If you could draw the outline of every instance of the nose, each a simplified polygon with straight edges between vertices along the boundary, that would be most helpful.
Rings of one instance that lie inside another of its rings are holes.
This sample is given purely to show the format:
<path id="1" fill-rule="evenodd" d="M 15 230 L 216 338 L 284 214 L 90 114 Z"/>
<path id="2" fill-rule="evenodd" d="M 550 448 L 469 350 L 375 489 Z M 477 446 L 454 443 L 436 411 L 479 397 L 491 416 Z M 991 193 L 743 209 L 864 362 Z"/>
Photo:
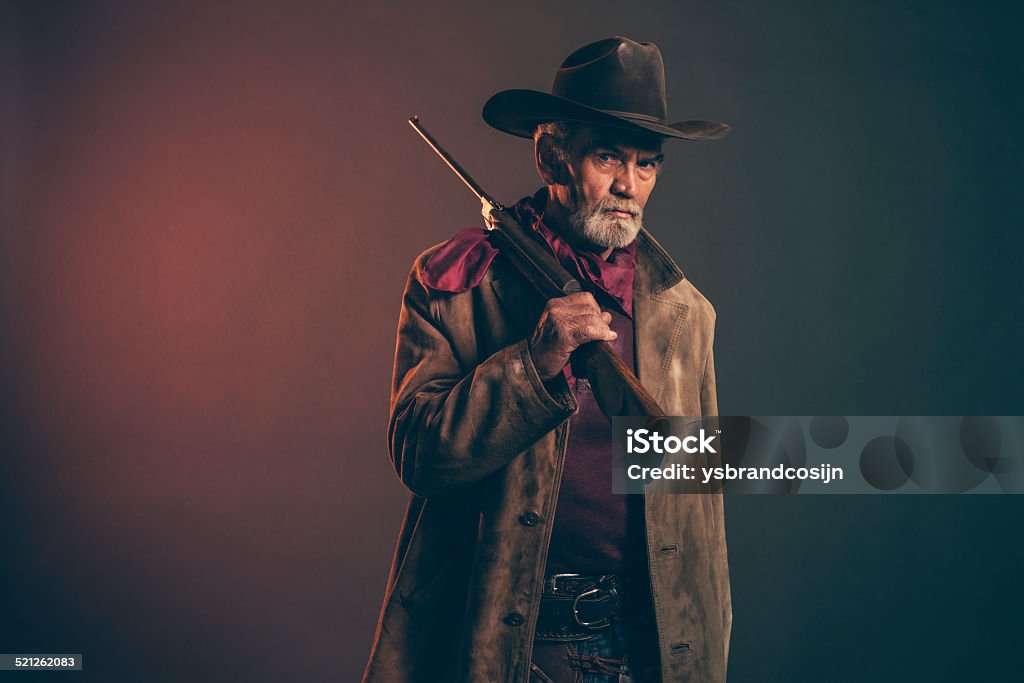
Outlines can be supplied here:
<path id="1" fill-rule="evenodd" d="M 637 192 L 638 181 L 636 164 L 630 161 L 620 165 L 611 189 L 612 193 L 625 198 L 634 198 Z"/>

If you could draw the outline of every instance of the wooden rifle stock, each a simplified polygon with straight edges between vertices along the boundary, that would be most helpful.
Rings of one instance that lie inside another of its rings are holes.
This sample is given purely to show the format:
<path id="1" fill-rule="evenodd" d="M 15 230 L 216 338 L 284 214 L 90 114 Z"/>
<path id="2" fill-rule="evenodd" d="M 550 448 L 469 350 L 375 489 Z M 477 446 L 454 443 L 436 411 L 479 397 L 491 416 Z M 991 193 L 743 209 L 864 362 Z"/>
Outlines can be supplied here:
<path id="1" fill-rule="evenodd" d="M 548 299 L 582 291 L 580 284 L 558 261 L 556 257 L 502 206 L 483 190 L 420 124 L 418 116 L 413 116 L 408 121 L 414 129 L 481 201 L 484 219 L 498 241 L 501 252 L 544 299 Z M 606 341 L 593 341 L 578 347 L 574 354 L 582 362 L 601 409 L 610 418 L 614 416 L 647 416 L 653 418 L 665 417 L 665 412 Z"/>

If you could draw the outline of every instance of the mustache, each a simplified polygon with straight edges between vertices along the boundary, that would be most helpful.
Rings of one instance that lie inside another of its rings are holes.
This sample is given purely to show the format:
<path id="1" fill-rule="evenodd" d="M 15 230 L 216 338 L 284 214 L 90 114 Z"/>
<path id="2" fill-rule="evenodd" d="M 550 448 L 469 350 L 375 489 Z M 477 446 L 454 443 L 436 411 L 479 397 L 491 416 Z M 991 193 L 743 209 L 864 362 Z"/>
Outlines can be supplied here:
<path id="1" fill-rule="evenodd" d="M 605 199 L 600 202 L 596 208 L 599 211 L 619 211 L 629 213 L 635 217 L 642 215 L 642 209 L 637 203 L 633 202 L 611 199 Z"/>

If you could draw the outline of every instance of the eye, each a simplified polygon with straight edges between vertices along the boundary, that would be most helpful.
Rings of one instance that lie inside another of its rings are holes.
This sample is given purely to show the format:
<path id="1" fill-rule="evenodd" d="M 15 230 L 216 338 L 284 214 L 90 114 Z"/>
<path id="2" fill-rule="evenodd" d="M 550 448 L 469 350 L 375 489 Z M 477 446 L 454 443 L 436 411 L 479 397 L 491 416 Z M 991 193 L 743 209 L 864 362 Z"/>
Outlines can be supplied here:
<path id="1" fill-rule="evenodd" d="M 615 160 L 615 155 L 609 152 L 598 152 L 596 155 L 598 160 L 606 163 Z"/>

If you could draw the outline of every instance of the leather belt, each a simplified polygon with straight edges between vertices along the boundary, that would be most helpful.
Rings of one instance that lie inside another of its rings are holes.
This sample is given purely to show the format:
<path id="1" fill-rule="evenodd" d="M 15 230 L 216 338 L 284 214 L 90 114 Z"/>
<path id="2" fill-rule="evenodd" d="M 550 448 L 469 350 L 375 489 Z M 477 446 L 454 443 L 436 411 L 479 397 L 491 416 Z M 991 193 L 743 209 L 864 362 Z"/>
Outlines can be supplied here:
<path id="1" fill-rule="evenodd" d="M 545 580 L 534 638 L 539 640 L 568 641 L 589 640 L 612 625 L 613 621 L 623 616 L 626 602 L 635 591 L 634 584 L 615 574 L 592 576 L 570 573 L 548 575 Z"/>

